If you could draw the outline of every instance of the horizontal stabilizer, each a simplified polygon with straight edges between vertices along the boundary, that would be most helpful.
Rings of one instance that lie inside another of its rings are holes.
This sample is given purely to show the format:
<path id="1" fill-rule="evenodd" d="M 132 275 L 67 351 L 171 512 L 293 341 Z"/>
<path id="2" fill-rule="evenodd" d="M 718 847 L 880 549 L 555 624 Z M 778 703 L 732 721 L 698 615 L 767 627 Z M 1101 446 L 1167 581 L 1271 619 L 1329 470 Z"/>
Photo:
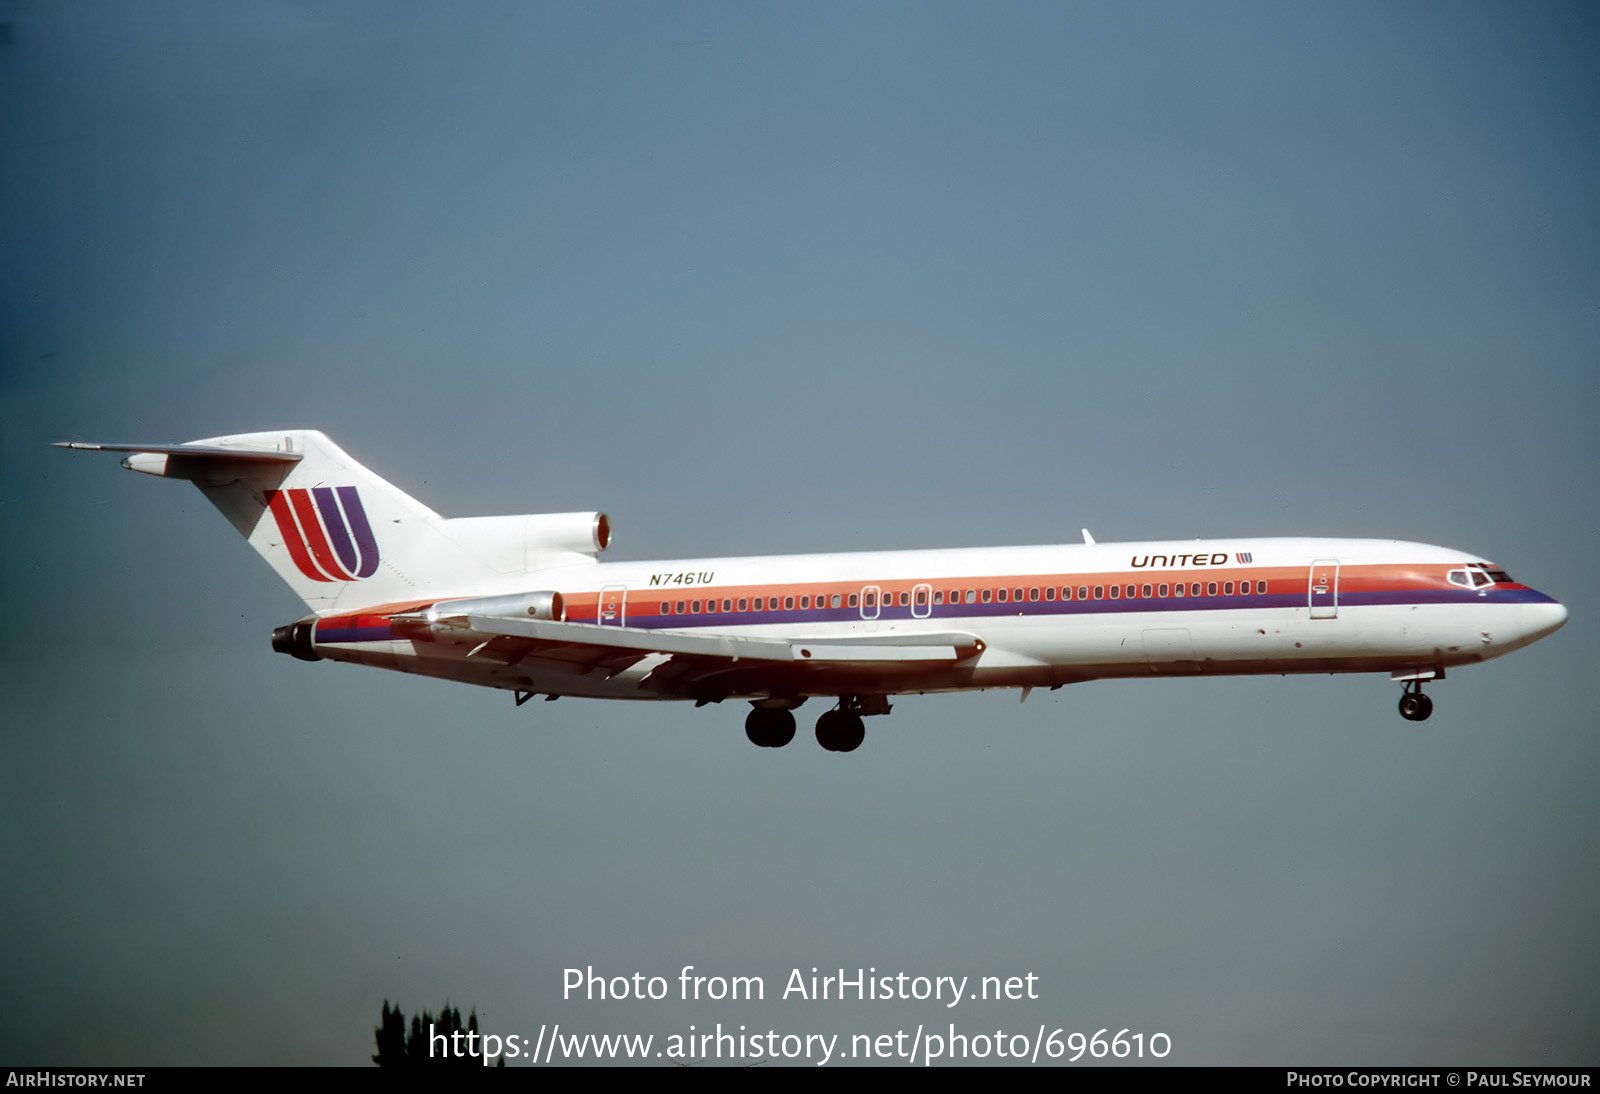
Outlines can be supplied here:
<path id="1" fill-rule="evenodd" d="M 300 461 L 303 457 L 302 453 L 263 449 L 253 449 L 179 444 L 171 445 L 137 445 L 76 442 L 55 442 L 54 446 L 68 449 L 119 452 L 193 456 L 258 461 L 278 462 L 292 464 Z"/>

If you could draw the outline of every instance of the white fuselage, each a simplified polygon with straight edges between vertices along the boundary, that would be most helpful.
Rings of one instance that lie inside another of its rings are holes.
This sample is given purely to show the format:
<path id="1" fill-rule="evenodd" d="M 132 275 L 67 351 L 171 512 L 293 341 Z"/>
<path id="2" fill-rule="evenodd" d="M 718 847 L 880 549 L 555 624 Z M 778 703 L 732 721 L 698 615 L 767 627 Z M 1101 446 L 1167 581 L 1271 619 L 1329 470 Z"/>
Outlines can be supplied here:
<path id="1" fill-rule="evenodd" d="M 546 589 L 563 594 L 568 621 L 657 633 L 774 636 L 807 641 L 953 633 L 977 638 L 976 652 L 955 665 L 820 665 L 779 675 L 731 666 L 724 676 L 727 696 L 878 694 L 1042 686 L 1117 676 L 1334 672 L 1428 673 L 1501 656 L 1559 628 L 1567 611 L 1549 597 L 1509 579 L 1490 580 L 1494 565 L 1465 552 L 1421 544 L 1379 540 L 1241 539 L 596 563 L 509 577 L 490 587 L 460 590 L 463 597 Z M 386 616 L 416 607 L 415 602 L 323 617 L 317 624 L 316 651 L 326 657 L 512 689 L 576 696 L 649 699 L 693 698 L 655 677 L 648 661 L 610 676 L 538 656 L 507 663 L 483 658 L 472 643 L 415 642 L 388 633 Z"/>

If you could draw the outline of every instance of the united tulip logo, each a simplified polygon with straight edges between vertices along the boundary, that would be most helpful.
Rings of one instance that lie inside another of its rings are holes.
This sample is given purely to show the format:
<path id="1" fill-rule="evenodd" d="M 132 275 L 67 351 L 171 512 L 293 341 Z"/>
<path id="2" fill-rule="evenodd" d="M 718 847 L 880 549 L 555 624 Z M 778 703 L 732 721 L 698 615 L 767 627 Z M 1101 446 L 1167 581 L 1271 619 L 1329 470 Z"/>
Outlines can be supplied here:
<path id="1" fill-rule="evenodd" d="M 268 492 L 268 505 L 293 560 L 304 576 L 317 581 L 350 581 L 369 577 L 376 572 L 379 559 L 377 546 L 356 486 L 301 488 Z"/>

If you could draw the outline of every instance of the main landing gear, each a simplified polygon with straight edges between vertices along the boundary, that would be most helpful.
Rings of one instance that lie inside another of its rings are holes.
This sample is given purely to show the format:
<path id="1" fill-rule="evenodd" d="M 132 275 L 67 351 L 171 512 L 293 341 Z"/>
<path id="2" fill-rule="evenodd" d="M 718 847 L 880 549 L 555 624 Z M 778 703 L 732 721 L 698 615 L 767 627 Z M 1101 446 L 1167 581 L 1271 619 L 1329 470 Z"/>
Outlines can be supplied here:
<path id="1" fill-rule="evenodd" d="M 795 719 L 790 709 L 755 706 L 747 717 L 745 727 L 747 738 L 758 747 L 782 747 L 792 740 L 796 732 Z"/>
<path id="2" fill-rule="evenodd" d="M 1407 720 L 1420 722 L 1429 718 L 1433 710 L 1432 700 L 1421 691 L 1422 679 L 1413 679 L 1405 682 L 1404 686 L 1405 690 L 1398 704 L 1399 713 Z"/>
<path id="3" fill-rule="evenodd" d="M 856 713 L 845 709 L 829 710 L 820 716 L 816 724 L 815 733 L 817 741 L 824 749 L 837 752 L 852 752 L 863 743 L 865 732 L 862 717 Z"/>
<path id="4" fill-rule="evenodd" d="M 863 720 L 865 716 L 888 714 L 891 709 L 886 696 L 878 695 L 861 696 L 842 696 L 838 707 L 822 714 L 817 721 L 815 731 L 817 741 L 824 749 L 837 752 L 852 752 L 863 743 L 865 734 Z M 754 702 L 745 724 L 746 735 L 751 742 L 761 747 L 783 747 L 795 737 L 795 719 L 789 707 L 772 705 L 776 700 Z"/>

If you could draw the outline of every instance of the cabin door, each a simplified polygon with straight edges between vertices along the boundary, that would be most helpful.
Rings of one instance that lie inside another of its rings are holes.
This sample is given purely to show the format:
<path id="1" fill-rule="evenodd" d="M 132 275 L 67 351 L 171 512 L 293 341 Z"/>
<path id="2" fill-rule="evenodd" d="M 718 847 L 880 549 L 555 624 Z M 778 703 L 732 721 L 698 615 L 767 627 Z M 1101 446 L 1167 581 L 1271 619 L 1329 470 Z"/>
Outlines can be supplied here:
<path id="1" fill-rule="evenodd" d="M 1339 564 L 1338 560 L 1324 559 L 1313 562 L 1310 569 L 1308 600 L 1311 619 L 1336 618 L 1338 607 L 1338 582 Z"/>
<path id="2" fill-rule="evenodd" d="M 601 625 L 618 626 L 625 626 L 625 600 L 626 586 L 617 585 L 603 588 L 600 597 L 597 622 Z"/>

